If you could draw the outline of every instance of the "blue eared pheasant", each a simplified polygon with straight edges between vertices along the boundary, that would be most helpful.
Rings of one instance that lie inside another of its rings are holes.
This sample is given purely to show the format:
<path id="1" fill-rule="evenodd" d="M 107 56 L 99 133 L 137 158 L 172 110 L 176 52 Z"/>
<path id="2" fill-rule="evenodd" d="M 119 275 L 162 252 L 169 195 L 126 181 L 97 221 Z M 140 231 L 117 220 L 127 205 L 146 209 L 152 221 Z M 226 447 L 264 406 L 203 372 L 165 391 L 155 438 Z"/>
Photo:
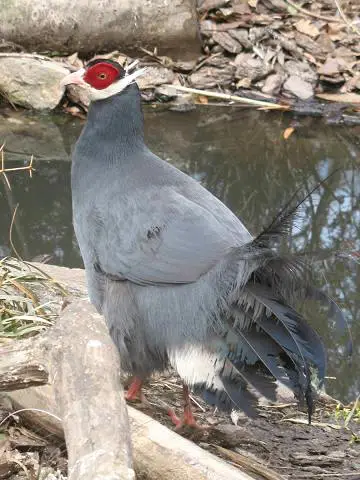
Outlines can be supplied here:
<path id="1" fill-rule="evenodd" d="M 73 153 L 72 174 L 73 222 L 86 271 L 90 300 L 106 319 L 112 338 L 120 353 L 122 368 L 135 376 L 127 397 L 133 398 L 140 393 L 143 380 L 156 371 L 162 371 L 170 365 L 178 372 L 184 384 L 185 410 L 179 425 L 195 423 L 189 403 L 189 388 L 200 395 L 209 403 L 225 410 L 240 408 L 252 415 L 260 394 L 274 401 L 278 381 L 289 387 L 300 401 L 305 401 L 311 416 L 313 393 L 324 384 L 326 357 L 321 339 L 294 308 L 296 301 L 314 290 L 308 283 L 307 269 L 301 261 L 281 255 L 272 243 L 287 233 L 291 211 L 285 210 L 261 234 L 254 238 L 239 219 L 220 201 L 193 179 L 153 154 L 144 143 L 143 121 L 140 93 L 135 80 L 144 71 L 138 70 L 131 73 L 114 61 L 98 59 L 62 80 L 64 85 L 74 83 L 88 89 L 91 100 L 87 121 Z"/>

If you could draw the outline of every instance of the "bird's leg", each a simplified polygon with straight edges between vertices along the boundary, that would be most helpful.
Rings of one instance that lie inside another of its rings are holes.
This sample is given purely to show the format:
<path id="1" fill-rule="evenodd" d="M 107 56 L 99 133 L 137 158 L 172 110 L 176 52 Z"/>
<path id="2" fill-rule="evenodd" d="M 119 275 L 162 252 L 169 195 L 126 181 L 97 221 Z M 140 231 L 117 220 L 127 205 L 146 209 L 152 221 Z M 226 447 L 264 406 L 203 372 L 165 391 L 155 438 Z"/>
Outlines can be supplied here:
<path id="1" fill-rule="evenodd" d="M 135 376 L 132 380 L 132 381 L 125 395 L 125 399 L 129 401 L 134 401 L 134 400 L 138 399 L 145 405 L 149 404 L 142 390 L 143 382 L 142 378 Z"/>
<path id="2" fill-rule="evenodd" d="M 185 425 L 198 429 L 204 428 L 197 424 L 192 412 L 190 394 L 189 388 L 184 384 L 183 385 L 184 410 L 183 416 L 179 419 L 172 408 L 168 410 L 168 414 L 175 425 L 177 430 L 181 429 Z"/>

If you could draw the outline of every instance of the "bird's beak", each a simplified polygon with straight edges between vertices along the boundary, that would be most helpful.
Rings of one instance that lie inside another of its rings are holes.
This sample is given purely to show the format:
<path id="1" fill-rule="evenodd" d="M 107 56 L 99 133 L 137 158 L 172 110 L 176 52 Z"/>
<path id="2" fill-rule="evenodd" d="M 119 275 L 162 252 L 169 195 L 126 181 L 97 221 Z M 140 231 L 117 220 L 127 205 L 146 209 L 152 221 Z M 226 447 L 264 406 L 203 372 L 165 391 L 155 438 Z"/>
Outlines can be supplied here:
<path id="1" fill-rule="evenodd" d="M 70 74 L 63 78 L 60 82 L 60 86 L 63 87 L 70 84 L 75 84 L 84 86 L 87 85 L 83 78 L 85 71 L 84 67 L 83 68 L 79 70 Z"/>

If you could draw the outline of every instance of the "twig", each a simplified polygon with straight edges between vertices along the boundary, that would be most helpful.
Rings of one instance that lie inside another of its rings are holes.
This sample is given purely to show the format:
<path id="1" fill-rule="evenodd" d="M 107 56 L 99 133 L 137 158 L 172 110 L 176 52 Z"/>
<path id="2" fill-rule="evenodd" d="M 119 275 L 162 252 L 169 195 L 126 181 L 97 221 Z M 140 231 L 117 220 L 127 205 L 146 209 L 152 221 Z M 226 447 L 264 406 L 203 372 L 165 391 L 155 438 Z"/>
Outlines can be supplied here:
<path id="1" fill-rule="evenodd" d="M 24 412 L 25 411 L 33 411 L 46 414 L 51 416 L 60 422 L 62 421 L 61 418 L 60 418 L 54 414 L 45 410 L 36 408 L 23 408 L 10 413 L 0 422 L 0 427 L 9 419 L 20 413 Z"/>
<path id="2" fill-rule="evenodd" d="M 176 85 L 168 84 L 164 85 L 164 86 L 185 92 L 192 93 L 209 97 L 217 98 L 240 103 L 257 106 L 258 107 L 263 107 L 271 109 L 285 110 L 289 110 L 291 106 L 285 105 L 281 105 L 269 102 L 251 99 L 234 95 L 197 89 Z"/>
<path id="3" fill-rule="evenodd" d="M 335 22 L 339 23 L 343 23 L 343 20 L 332 17 L 329 17 L 314 13 L 301 7 L 290 0 L 285 0 L 288 4 L 305 15 L 306 15 L 329 22 L 333 23 Z"/>
<path id="4" fill-rule="evenodd" d="M 19 260 L 23 260 L 22 259 L 17 250 L 13 242 L 12 237 L 13 227 L 15 222 L 15 218 L 19 204 L 17 204 L 14 210 L 13 215 L 11 221 L 9 233 L 9 241 L 12 248 L 15 254 Z"/>
<path id="5" fill-rule="evenodd" d="M 259 475 L 267 480 L 284 480 L 284 478 L 276 472 L 263 465 L 254 459 L 228 449 L 215 445 L 213 445 L 216 449 L 220 453 L 237 465 L 245 468 L 247 472 L 251 472 Z"/>
<path id="6" fill-rule="evenodd" d="M 339 0 L 334 0 L 336 6 L 338 11 L 344 22 L 353 32 L 360 36 L 360 30 L 357 29 L 347 17 L 344 12 L 340 4 Z"/>
<path id="7" fill-rule="evenodd" d="M 189 395 L 189 397 L 193 402 L 196 406 L 202 410 L 202 412 L 205 412 L 206 411 L 204 407 L 203 408 L 192 395 Z"/>
<path id="8" fill-rule="evenodd" d="M 0 172 L 3 176 L 9 189 L 10 190 L 11 190 L 11 186 L 8 178 L 6 174 L 9 172 L 24 171 L 29 171 L 29 175 L 31 179 L 32 178 L 32 174 L 34 170 L 33 166 L 33 162 L 34 158 L 32 154 L 29 164 L 27 166 L 21 167 L 5 168 L 4 151 L 5 142 L 0 147 L 1 161 L 1 165 Z"/>
<path id="9" fill-rule="evenodd" d="M 194 72 L 198 70 L 209 61 L 214 58 L 215 58 L 223 54 L 220 52 L 212 54 L 208 57 L 207 57 L 200 62 L 193 68 L 192 72 Z"/>

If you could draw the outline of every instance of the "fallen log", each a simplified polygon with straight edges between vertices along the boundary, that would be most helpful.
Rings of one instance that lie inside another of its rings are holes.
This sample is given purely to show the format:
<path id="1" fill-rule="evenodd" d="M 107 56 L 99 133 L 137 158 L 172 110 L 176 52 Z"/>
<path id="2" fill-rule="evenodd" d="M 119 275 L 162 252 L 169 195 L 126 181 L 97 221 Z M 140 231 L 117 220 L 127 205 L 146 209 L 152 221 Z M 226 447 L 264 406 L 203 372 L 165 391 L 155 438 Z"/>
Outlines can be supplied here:
<path id="1" fill-rule="evenodd" d="M 61 438 L 65 438 L 69 460 L 69 480 L 126 480 L 135 478 L 135 470 L 141 479 L 182 480 L 188 479 L 205 480 L 251 480 L 251 477 L 178 435 L 144 414 L 128 406 L 131 428 L 135 467 L 133 469 L 128 420 L 120 377 L 120 368 L 118 354 L 110 338 L 104 321 L 87 300 L 78 300 L 68 306 L 61 314 L 58 323 L 44 334 L 33 339 L 8 342 L 0 346 L 0 391 L 11 391 L 9 395 L 16 409 L 37 409 L 47 411 L 50 415 L 35 411 L 24 411 L 20 414 L 25 423 Z M 84 284 L 83 273 L 78 269 L 79 281 L 77 285 L 80 289 Z"/>
<path id="2" fill-rule="evenodd" d="M 137 0 L 68 0 L 46 0 L 11 0 L 11 2 L 2 2 L 0 13 L 0 37 L 7 41 L 22 45 L 27 50 L 38 51 L 79 52 L 84 55 L 121 48 L 121 51 L 133 53 L 140 52 L 140 47 L 145 47 L 150 49 L 159 48 L 162 54 L 169 54 L 182 58 L 197 56 L 200 52 L 200 43 L 198 32 L 195 3 L 191 0 L 178 0 L 170 2 L 166 0 L 153 0 L 149 1 Z"/>

